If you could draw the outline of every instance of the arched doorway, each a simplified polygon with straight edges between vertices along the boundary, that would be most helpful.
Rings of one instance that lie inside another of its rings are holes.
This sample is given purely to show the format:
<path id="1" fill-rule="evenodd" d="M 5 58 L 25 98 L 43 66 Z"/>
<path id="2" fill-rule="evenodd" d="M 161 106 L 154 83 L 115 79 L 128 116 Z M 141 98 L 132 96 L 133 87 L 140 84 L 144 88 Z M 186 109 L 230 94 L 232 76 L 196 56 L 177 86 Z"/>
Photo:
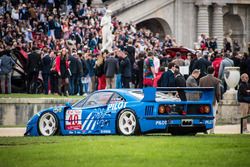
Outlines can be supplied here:
<path id="1" fill-rule="evenodd" d="M 138 29 L 145 28 L 151 30 L 151 33 L 152 31 L 154 35 L 157 33 L 159 33 L 160 37 L 160 39 L 164 39 L 164 38 L 166 34 L 171 35 L 172 35 L 172 32 L 168 23 L 164 20 L 160 18 L 153 18 L 151 19 L 145 20 L 136 24 L 136 28 Z"/>
<path id="2" fill-rule="evenodd" d="M 229 32 L 231 31 L 232 32 L 231 39 L 233 40 L 237 40 L 239 43 L 242 50 L 244 46 L 244 28 L 243 23 L 239 15 L 235 15 L 228 13 L 223 16 L 224 32 L 225 36 Z"/>

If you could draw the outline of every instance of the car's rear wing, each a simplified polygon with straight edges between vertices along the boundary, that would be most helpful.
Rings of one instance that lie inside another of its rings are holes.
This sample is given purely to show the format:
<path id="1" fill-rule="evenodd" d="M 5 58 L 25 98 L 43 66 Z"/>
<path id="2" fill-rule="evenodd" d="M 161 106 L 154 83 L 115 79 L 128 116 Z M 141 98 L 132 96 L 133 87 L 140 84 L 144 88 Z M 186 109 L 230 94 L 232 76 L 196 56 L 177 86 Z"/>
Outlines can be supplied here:
<path id="1" fill-rule="evenodd" d="M 178 94 L 178 97 L 179 95 L 181 101 L 207 101 L 212 104 L 214 99 L 214 88 L 212 87 L 158 87 L 156 88 L 152 87 L 148 87 L 143 89 L 144 96 L 142 100 L 142 102 L 155 102 L 157 97 L 156 96 L 156 92 L 169 93 Z M 191 99 L 187 98 L 190 96 L 191 97 L 193 96 L 197 97 L 198 95 L 198 99 L 194 100 L 195 99 Z M 168 100 L 167 98 L 166 100 Z M 180 97 L 181 96 L 183 97 Z"/>

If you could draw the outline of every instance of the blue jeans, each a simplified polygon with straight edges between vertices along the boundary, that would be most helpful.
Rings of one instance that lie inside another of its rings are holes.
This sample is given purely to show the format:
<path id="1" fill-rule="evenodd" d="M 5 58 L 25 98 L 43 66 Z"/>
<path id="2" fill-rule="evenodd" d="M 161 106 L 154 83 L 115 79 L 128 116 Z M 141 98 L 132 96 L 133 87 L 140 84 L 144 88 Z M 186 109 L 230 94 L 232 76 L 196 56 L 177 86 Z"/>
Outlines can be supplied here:
<path id="1" fill-rule="evenodd" d="M 69 82 L 69 91 L 70 95 L 74 95 L 75 93 L 75 89 L 77 82 L 76 83 L 77 79 L 77 76 L 74 74 L 73 73 L 71 77 L 70 75 Z"/>
<path id="2" fill-rule="evenodd" d="M 116 88 L 122 88 L 121 74 L 116 74 Z"/>
<path id="3" fill-rule="evenodd" d="M 88 89 L 89 85 L 89 82 L 87 81 L 87 77 L 83 77 L 85 78 L 82 78 L 81 83 L 82 83 L 82 87 L 83 91 L 82 89 L 83 93 L 89 93 Z"/>
<path id="4" fill-rule="evenodd" d="M 3 94 L 6 93 L 5 88 L 5 84 L 7 80 L 7 89 L 8 87 L 7 92 L 9 95 L 11 92 L 11 72 L 10 72 L 7 74 L 0 75 L 1 85 L 1 89 Z"/>

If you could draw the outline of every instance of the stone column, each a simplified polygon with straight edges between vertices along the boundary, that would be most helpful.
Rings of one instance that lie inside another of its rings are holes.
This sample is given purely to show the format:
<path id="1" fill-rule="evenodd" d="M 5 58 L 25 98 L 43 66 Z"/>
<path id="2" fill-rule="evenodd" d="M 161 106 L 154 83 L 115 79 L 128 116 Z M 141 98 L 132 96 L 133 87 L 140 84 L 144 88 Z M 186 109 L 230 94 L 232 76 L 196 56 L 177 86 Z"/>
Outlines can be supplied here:
<path id="1" fill-rule="evenodd" d="M 197 29 L 197 40 L 201 34 L 206 34 L 204 35 L 209 36 L 209 22 L 208 5 L 210 4 L 206 3 L 196 3 L 197 6 L 198 4 L 198 12 Z"/>
<path id="2" fill-rule="evenodd" d="M 216 4 L 212 7 L 214 7 L 213 16 L 212 33 L 213 37 L 217 37 L 217 43 L 218 49 L 222 49 L 223 47 L 224 30 L 223 29 L 223 13 L 222 9 L 224 4 Z"/>

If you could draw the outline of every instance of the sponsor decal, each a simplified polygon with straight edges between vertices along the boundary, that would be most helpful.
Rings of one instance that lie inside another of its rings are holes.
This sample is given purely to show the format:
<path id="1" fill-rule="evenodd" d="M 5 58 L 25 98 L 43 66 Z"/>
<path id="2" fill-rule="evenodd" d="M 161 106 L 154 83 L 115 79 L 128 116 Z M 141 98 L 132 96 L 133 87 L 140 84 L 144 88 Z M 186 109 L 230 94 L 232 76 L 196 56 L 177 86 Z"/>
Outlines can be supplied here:
<path id="1" fill-rule="evenodd" d="M 81 119 L 82 115 L 82 111 L 80 110 L 67 110 L 66 113 L 65 118 L 66 116 L 65 121 L 65 126 L 66 130 L 81 130 L 82 128 L 82 123 Z"/>
<path id="2" fill-rule="evenodd" d="M 111 130 L 101 130 L 100 133 L 106 134 L 110 134 L 111 132 Z"/>
<path id="3" fill-rule="evenodd" d="M 82 130 L 84 130 L 89 131 L 89 130 L 93 131 L 101 128 L 106 127 L 110 125 L 110 122 L 111 112 L 106 110 L 105 108 L 98 108 L 93 110 L 95 111 L 93 112 L 92 112 L 87 116 L 82 125 Z"/>
<path id="4" fill-rule="evenodd" d="M 162 126 L 167 125 L 168 121 L 167 123 L 167 120 L 162 120 L 160 121 L 156 121 L 155 124 L 156 125 Z"/>
<path id="5" fill-rule="evenodd" d="M 53 110 L 54 113 L 57 113 L 62 111 L 62 108 L 60 107 L 55 107 Z"/>
<path id="6" fill-rule="evenodd" d="M 125 108 L 127 104 L 127 102 L 117 102 L 113 104 L 109 104 L 107 108 L 107 110 L 116 110 Z"/>
<path id="7" fill-rule="evenodd" d="M 213 120 L 207 120 L 206 119 L 205 124 L 213 124 Z"/>

